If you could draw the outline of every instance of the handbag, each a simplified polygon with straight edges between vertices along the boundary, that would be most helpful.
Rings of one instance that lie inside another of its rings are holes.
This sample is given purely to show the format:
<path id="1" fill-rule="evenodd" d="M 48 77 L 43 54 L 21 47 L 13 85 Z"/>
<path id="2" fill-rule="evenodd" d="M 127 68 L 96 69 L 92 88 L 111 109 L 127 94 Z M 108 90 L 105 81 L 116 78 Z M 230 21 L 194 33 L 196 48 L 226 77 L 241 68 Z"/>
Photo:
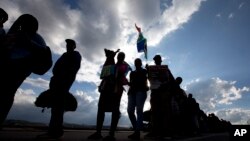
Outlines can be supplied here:
<path id="1" fill-rule="evenodd" d="M 43 92 L 37 97 L 35 103 L 34 101 L 35 106 L 43 108 L 42 112 L 43 112 L 45 108 L 53 108 L 53 106 L 62 106 L 64 109 L 64 111 L 75 111 L 77 108 L 77 101 L 75 97 L 69 92 L 64 93 L 60 95 L 56 95 L 55 93 L 56 92 L 49 89 Z"/>

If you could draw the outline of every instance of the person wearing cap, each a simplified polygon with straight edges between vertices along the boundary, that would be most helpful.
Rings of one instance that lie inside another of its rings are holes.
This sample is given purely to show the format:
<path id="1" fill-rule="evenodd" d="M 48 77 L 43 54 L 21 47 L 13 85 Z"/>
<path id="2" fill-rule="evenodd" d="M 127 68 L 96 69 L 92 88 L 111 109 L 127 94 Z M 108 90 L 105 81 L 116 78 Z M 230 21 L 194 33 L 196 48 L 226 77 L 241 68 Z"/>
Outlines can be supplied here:
<path id="1" fill-rule="evenodd" d="M 75 51 L 76 45 L 75 41 L 71 39 L 66 39 L 66 50 L 67 50 L 56 62 L 52 71 L 53 75 L 50 80 L 50 85 L 49 83 L 50 90 L 53 95 L 55 101 L 54 101 L 52 106 L 51 109 L 51 117 L 49 125 L 48 133 L 47 133 L 43 135 L 39 135 L 38 138 L 50 138 L 57 139 L 63 136 L 64 133 L 63 128 L 63 116 L 65 111 L 64 108 L 64 97 L 69 91 L 74 81 L 75 81 L 76 75 L 81 65 L 81 56 L 79 52 Z"/>
<path id="2" fill-rule="evenodd" d="M 148 137 L 165 136 L 166 131 L 169 126 L 168 124 L 167 126 L 169 120 L 170 98 L 169 88 L 172 82 L 176 81 L 175 80 L 172 74 L 167 65 L 162 65 L 162 60 L 160 55 L 155 55 L 153 59 L 155 64 L 155 65 L 150 66 L 146 66 L 149 76 L 148 76 L 150 84 L 151 94 L 150 98 L 151 97 L 150 101 L 152 114 L 152 131 L 147 134 L 146 137 Z"/>
<path id="3" fill-rule="evenodd" d="M 3 29 L 3 25 L 8 19 L 8 15 L 1 7 L 0 10 L 0 39 L 3 38 L 1 37 L 5 35 L 5 30 Z"/>

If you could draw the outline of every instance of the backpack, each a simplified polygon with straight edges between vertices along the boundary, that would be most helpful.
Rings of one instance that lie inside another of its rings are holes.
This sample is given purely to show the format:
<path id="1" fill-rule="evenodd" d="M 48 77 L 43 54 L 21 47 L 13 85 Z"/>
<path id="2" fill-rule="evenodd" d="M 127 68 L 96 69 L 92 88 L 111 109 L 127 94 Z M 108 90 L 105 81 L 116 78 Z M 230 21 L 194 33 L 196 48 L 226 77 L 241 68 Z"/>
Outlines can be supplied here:
<path id="1" fill-rule="evenodd" d="M 31 41 L 31 45 L 33 49 L 32 51 L 31 62 L 31 71 L 36 74 L 41 75 L 45 74 L 51 67 L 53 63 L 52 60 L 51 50 L 50 49 L 46 44 L 42 36 L 41 37 L 38 33 L 32 37 Z"/>
<path id="2" fill-rule="evenodd" d="M 1 48 L 0 47 L 1 62 L 9 62 L 13 60 L 19 61 L 20 60 L 25 60 L 20 62 L 22 65 L 27 67 L 29 71 L 39 75 L 42 75 L 48 71 L 51 67 L 53 63 L 52 60 L 51 50 L 50 49 L 46 44 L 42 37 L 38 34 L 34 35 L 30 40 L 24 33 L 20 32 L 16 32 L 18 33 L 14 33 L 5 35 L 0 44 Z"/>
<path id="3" fill-rule="evenodd" d="M 31 71 L 36 74 L 41 75 L 45 74 L 51 67 L 53 63 L 52 61 L 52 57 L 50 48 L 48 47 L 45 48 L 47 49 L 41 50 L 38 52 L 34 53 L 34 54 L 32 58 L 32 62 L 33 62 L 31 67 Z"/>

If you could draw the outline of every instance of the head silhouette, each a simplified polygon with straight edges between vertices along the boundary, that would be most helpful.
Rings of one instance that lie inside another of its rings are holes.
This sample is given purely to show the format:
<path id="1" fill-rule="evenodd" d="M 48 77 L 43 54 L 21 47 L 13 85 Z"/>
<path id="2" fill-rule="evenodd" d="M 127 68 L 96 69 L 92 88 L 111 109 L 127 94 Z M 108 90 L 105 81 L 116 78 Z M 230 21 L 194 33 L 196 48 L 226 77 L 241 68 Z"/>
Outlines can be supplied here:
<path id="1" fill-rule="evenodd" d="M 155 55 L 153 59 L 156 65 L 161 65 L 162 61 L 161 56 L 159 55 Z"/>
<path id="2" fill-rule="evenodd" d="M 106 60 L 104 64 L 105 65 L 111 65 L 115 64 L 115 55 L 119 52 L 120 48 L 119 50 L 118 48 L 116 52 L 112 50 L 107 49 L 105 48 L 104 50 L 106 58 Z"/>
<path id="3" fill-rule="evenodd" d="M 119 52 L 117 56 L 117 63 L 123 63 L 125 58 L 125 53 L 123 52 Z"/>
<path id="4" fill-rule="evenodd" d="M 193 98 L 193 94 L 190 93 L 188 96 L 188 98 Z"/>
<path id="5" fill-rule="evenodd" d="M 142 62 L 140 58 L 136 58 L 134 62 L 134 64 L 136 68 L 136 69 L 140 69 L 142 65 Z"/>
<path id="6" fill-rule="evenodd" d="M 29 14 L 24 14 L 22 15 L 14 22 L 9 31 L 9 33 L 20 31 L 27 33 L 29 35 L 33 35 L 37 32 L 39 24 L 38 26 L 38 20 L 33 16 Z"/>
<path id="7" fill-rule="evenodd" d="M 176 80 L 176 82 L 179 86 L 182 82 L 182 78 L 181 77 L 177 77 Z"/>
<path id="8" fill-rule="evenodd" d="M 66 42 L 66 46 L 67 52 L 73 52 L 76 47 L 76 44 L 74 40 L 70 39 L 66 39 L 65 42 Z"/>
<path id="9" fill-rule="evenodd" d="M 1 7 L 0 10 L 0 27 L 3 27 L 3 25 L 8 19 L 8 15 Z"/>

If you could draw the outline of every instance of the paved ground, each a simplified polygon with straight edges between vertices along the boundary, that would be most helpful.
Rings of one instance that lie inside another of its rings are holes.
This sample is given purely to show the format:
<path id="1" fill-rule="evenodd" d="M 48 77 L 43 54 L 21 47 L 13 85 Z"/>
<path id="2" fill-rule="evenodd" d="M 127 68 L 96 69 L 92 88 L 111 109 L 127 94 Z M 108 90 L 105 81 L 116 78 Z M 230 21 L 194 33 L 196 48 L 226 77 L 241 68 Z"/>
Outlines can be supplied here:
<path id="1" fill-rule="evenodd" d="M 32 141 L 37 140 L 35 136 L 45 133 L 45 130 L 40 130 L 29 128 L 24 128 L 26 129 L 20 128 L 3 128 L 0 132 L 0 141 Z M 209 134 L 203 134 L 199 136 L 190 138 L 174 139 L 145 139 L 144 136 L 147 133 L 143 133 L 141 136 L 141 141 L 190 141 L 229 141 L 229 136 L 227 133 Z M 92 141 L 87 139 L 87 138 L 90 134 L 94 133 L 94 130 L 65 130 L 65 133 L 61 141 Z M 129 131 L 117 131 L 116 136 L 116 140 L 119 141 L 132 141 L 126 137 L 133 132 Z M 108 131 L 103 131 L 103 136 L 106 136 L 108 133 Z"/>

